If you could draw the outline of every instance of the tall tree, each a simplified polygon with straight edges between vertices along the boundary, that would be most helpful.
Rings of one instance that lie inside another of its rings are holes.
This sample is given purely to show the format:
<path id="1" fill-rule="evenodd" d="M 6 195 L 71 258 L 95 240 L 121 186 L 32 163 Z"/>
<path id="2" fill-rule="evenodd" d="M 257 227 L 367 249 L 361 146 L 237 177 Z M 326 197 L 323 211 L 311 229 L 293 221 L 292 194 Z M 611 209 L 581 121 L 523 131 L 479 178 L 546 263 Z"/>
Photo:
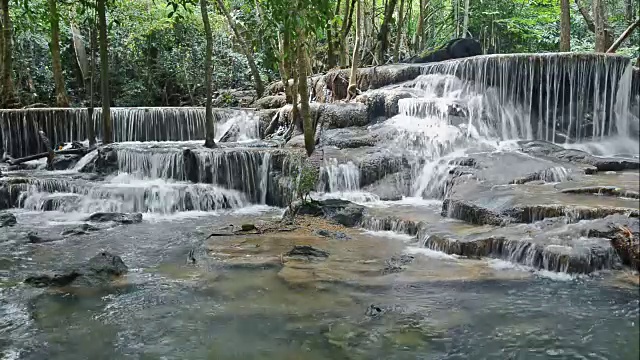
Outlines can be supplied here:
<path id="1" fill-rule="evenodd" d="M 588 29 L 595 34 L 596 41 L 595 48 L 595 52 L 605 52 L 613 42 L 613 34 L 608 24 L 605 14 L 606 14 L 604 6 L 603 0 L 593 0 L 592 6 L 593 12 L 593 18 L 592 16 L 587 8 L 583 6 L 580 0 L 575 0 L 578 9 L 584 19 Z M 597 21 L 598 25 L 595 25 Z"/>
<path id="2" fill-rule="evenodd" d="M 102 141 L 104 145 L 113 142 L 112 127 L 112 123 L 110 109 L 109 69 L 108 54 L 107 24 L 106 19 L 106 0 L 97 0 L 97 14 L 98 20 L 99 42 L 100 63 L 101 75 L 102 122 L 103 128 Z"/>
<path id="3" fill-rule="evenodd" d="M 49 16 L 51 35 L 50 49 L 52 58 L 52 65 L 56 95 L 56 105 L 60 107 L 69 107 L 69 100 L 66 93 L 65 88 L 60 55 L 60 49 L 59 18 L 57 6 L 57 0 L 48 0 L 49 6 Z"/>
<path id="4" fill-rule="evenodd" d="M 402 41 L 403 28 L 404 22 L 404 10 L 405 0 L 400 0 L 400 5 L 398 11 L 398 15 L 396 37 L 393 54 L 394 62 L 400 62 L 400 45 Z M 358 15 L 356 15 L 356 27 L 359 21 L 358 19 Z M 356 28 L 356 39 L 358 39 L 358 29 Z"/>
<path id="5" fill-rule="evenodd" d="M 206 94 L 205 117 L 205 147 L 212 148 L 216 147 L 215 140 L 215 129 L 213 120 L 212 99 L 212 64 L 213 42 L 213 38 L 208 13 L 207 4 L 207 0 L 200 0 L 201 15 L 202 17 L 205 33 L 206 42 L 205 61 L 205 78 Z"/>
<path id="6" fill-rule="evenodd" d="M 13 66 L 12 62 L 13 58 L 12 35 L 13 31 L 11 19 L 9 11 L 9 0 L 0 0 L 0 10 L 2 13 L 2 62 L 1 87 L 0 97 L 3 107 L 8 108 L 16 107 L 19 105 L 16 97 L 12 74 Z"/>
<path id="7" fill-rule="evenodd" d="M 309 102 L 308 85 L 307 78 L 309 69 L 308 58 L 306 51 L 306 35 L 304 30 L 299 30 L 297 41 L 298 83 L 298 91 L 300 95 L 300 114 L 302 118 L 305 148 L 308 156 L 312 155 L 315 149 L 315 139 L 316 125 L 311 118 Z"/>
<path id="8" fill-rule="evenodd" d="M 561 12 L 560 25 L 560 52 L 569 52 L 571 49 L 570 40 L 571 36 L 570 25 L 571 20 L 570 17 L 570 13 L 569 0 L 560 0 L 560 8 Z"/>
<path id="9" fill-rule="evenodd" d="M 356 12 L 356 20 L 355 27 L 356 33 L 354 43 L 354 47 L 352 60 L 352 64 L 349 81 L 347 98 L 350 99 L 356 95 L 357 91 L 357 79 L 358 63 L 360 58 L 360 54 L 362 23 L 362 13 L 361 4 L 362 0 L 358 0 L 356 4 L 357 7 Z"/>
<path id="10" fill-rule="evenodd" d="M 238 29 L 236 24 L 231 15 L 224 5 L 223 0 L 216 0 L 217 5 L 220 11 L 220 12 L 224 14 L 233 33 L 237 41 L 247 60 L 255 85 L 256 90 L 258 97 L 261 97 L 264 92 L 264 86 L 257 67 L 255 61 L 252 48 L 248 46 L 248 45 Z"/>
<path id="11" fill-rule="evenodd" d="M 468 36 L 469 28 L 468 30 L 469 18 L 469 10 L 470 12 L 469 4 L 469 0 L 465 0 L 464 8 L 463 25 L 463 30 L 462 37 L 465 38 Z"/>
<path id="12" fill-rule="evenodd" d="M 387 51 L 388 45 L 388 35 L 390 27 L 390 24 L 393 18 L 393 14 L 398 0 L 387 0 L 385 8 L 384 18 L 379 30 L 377 41 L 378 39 L 378 53 L 377 55 L 379 64 L 385 64 L 385 56 Z"/>

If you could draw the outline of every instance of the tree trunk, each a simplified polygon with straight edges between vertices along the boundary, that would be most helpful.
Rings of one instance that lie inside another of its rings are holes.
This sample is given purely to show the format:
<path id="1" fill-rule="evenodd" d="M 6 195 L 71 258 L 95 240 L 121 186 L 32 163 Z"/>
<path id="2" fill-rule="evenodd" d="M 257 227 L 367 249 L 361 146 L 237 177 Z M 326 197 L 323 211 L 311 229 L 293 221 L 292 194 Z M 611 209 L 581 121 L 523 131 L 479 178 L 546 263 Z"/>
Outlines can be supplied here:
<path id="1" fill-rule="evenodd" d="M 388 35 L 390 22 L 392 21 L 394 11 L 396 6 L 397 0 L 388 0 L 386 4 L 384 18 L 382 23 L 380 29 L 378 36 L 378 53 L 377 55 L 379 64 L 385 64 L 385 56 L 387 51 L 388 45 Z"/>
<path id="2" fill-rule="evenodd" d="M 580 12 L 584 19 L 588 29 L 594 33 L 596 42 L 595 47 L 595 52 L 605 52 L 610 47 L 613 42 L 613 33 L 608 24 L 606 17 L 606 13 L 603 0 L 594 0 L 592 4 L 593 12 L 593 18 L 589 13 L 588 9 L 583 6 L 580 2 L 580 0 L 574 0 Z"/>
<path id="3" fill-rule="evenodd" d="M 3 42 L 2 63 L 1 90 L 0 97 L 3 107 L 8 108 L 14 108 L 19 106 L 16 96 L 13 82 L 12 73 L 13 68 L 12 61 L 13 57 L 12 50 L 12 25 L 9 10 L 9 0 L 0 0 L 0 9 L 2 12 L 2 34 Z"/>
<path id="4" fill-rule="evenodd" d="M 227 10 L 222 0 L 216 0 L 219 10 L 224 14 L 233 33 L 240 46 L 241 50 L 243 51 L 246 58 L 251 71 L 255 86 L 258 97 L 262 96 L 264 92 L 264 86 L 254 59 L 253 52 L 251 48 L 246 43 L 244 39 L 241 35 L 233 19 L 230 14 Z M 203 6 L 203 0 L 201 0 L 201 7 Z M 207 6 L 205 1 L 204 6 Z"/>
<path id="5" fill-rule="evenodd" d="M 463 32 L 462 37 L 465 38 L 468 36 L 469 11 L 469 0 L 465 0 L 463 22 Z M 565 0 L 563 1 L 567 1 L 569 0 Z"/>
<path id="6" fill-rule="evenodd" d="M 614 53 L 619 47 L 631 34 L 636 28 L 640 27 L 640 18 L 639 18 L 626 29 L 620 36 L 611 46 L 607 51 L 607 53 Z"/>
<path id="7" fill-rule="evenodd" d="M 329 69 L 335 68 L 338 63 L 337 58 L 336 48 L 339 48 L 340 34 L 339 30 L 332 23 L 327 26 L 327 65 Z M 336 6 L 334 10 L 334 17 L 339 15 L 341 3 L 341 0 L 337 0 Z M 335 34 L 333 33 L 335 29 Z M 350 1 L 346 0 L 344 1 Z"/>
<path id="8" fill-rule="evenodd" d="M 342 24 L 340 31 L 341 36 L 338 37 L 339 47 L 339 65 L 342 67 L 346 67 L 348 64 L 349 53 L 348 55 L 347 38 L 350 31 L 352 21 L 351 20 L 354 12 L 355 2 L 357 0 L 345 0 L 344 13 L 344 20 Z"/>
<path id="9" fill-rule="evenodd" d="M 624 0 L 625 6 L 625 18 L 628 24 L 631 25 L 634 23 L 634 9 L 633 0 Z"/>
<path id="10" fill-rule="evenodd" d="M 306 50 L 306 37 L 304 31 L 304 29 L 298 28 L 297 50 L 298 90 L 300 97 L 300 114 L 302 119 L 303 127 L 305 148 L 308 156 L 312 155 L 315 149 L 315 130 L 316 130 L 310 115 L 308 87 L 307 80 L 309 66 L 308 64 Z"/>
<path id="11" fill-rule="evenodd" d="M 604 16 L 605 16 L 603 0 L 593 0 L 593 11 L 592 9 L 595 29 L 595 52 L 605 52 L 608 47 L 606 43 L 605 37 L 605 33 Z"/>
<path id="12" fill-rule="evenodd" d="M 207 4 L 207 0 L 200 0 L 200 7 L 205 33 L 206 42 L 205 61 L 205 78 L 206 94 L 205 117 L 205 142 L 204 146 L 208 148 L 215 148 L 215 130 L 213 118 L 212 101 L 212 71 L 213 38 L 208 13 Z"/>
<path id="13" fill-rule="evenodd" d="M 394 46 L 393 57 L 396 63 L 400 62 L 400 46 L 402 39 L 404 16 L 404 8 L 405 0 L 400 0 L 400 4 L 398 14 L 396 38 Z M 358 32 L 359 30 L 356 27 L 356 39 L 359 39 Z M 358 13 L 356 16 L 356 25 L 357 27 L 359 22 L 358 17 Z"/>
<path id="14" fill-rule="evenodd" d="M 95 17 L 90 29 L 89 37 L 90 39 L 90 43 L 91 65 L 89 71 L 89 89 L 88 93 L 89 97 L 89 102 L 87 124 L 87 134 L 90 148 L 94 147 L 96 143 L 95 124 L 93 120 L 94 106 L 94 90 L 95 66 L 95 49 L 96 37 L 95 30 L 91 30 L 95 25 Z"/>
<path id="15" fill-rule="evenodd" d="M 560 34 L 560 52 L 568 52 L 571 50 L 570 41 L 571 34 L 570 29 L 570 11 L 569 0 L 560 0 L 561 15 L 560 24 L 561 31 Z"/>
<path id="16" fill-rule="evenodd" d="M 51 30 L 51 40 L 50 47 L 52 59 L 52 67 L 54 79 L 56 95 L 56 105 L 59 107 L 69 107 L 69 101 L 65 89 L 60 53 L 59 17 L 56 4 L 57 0 L 48 0 L 49 6 L 49 18 Z"/>
<path id="17" fill-rule="evenodd" d="M 357 81 L 358 61 L 360 57 L 361 36 L 362 8 L 361 4 L 362 0 L 358 0 L 356 4 L 357 7 L 356 12 L 356 31 L 351 70 L 349 81 L 347 99 L 348 100 L 356 96 L 357 92 Z"/>
<path id="18" fill-rule="evenodd" d="M 106 18 L 106 8 L 105 4 L 106 0 L 97 0 L 97 11 L 98 17 L 99 39 L 100 59 L 101 75 L 101 87 L 102 109 L 102 117 L 103 129 L 102 140 L 103 144 L 108 144 L 113 142 L 112 127 L 110 109 L 109 76 L 108 53 L 107 27 Z"/>

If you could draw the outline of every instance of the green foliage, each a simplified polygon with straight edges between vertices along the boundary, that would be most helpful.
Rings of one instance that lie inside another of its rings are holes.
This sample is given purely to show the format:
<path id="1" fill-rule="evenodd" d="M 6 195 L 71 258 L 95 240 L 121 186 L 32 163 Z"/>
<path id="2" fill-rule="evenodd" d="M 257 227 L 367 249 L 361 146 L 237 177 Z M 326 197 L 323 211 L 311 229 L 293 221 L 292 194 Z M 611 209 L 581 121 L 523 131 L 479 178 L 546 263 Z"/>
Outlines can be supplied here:
<path id="1" fill-rule="evenodd" d="M 319 179 L 319 171 L 318 167 L 311 164 L 307 157 L 305 157 L 301 154 L 297 154 L 293 155 L 290 155 L 293 164 L 290 175 L 294 180 L 293 186 L 294 196 L 295 197 L 304 203 L 309 199 L 311 200 L 310 193 L 315 190 Z"/>

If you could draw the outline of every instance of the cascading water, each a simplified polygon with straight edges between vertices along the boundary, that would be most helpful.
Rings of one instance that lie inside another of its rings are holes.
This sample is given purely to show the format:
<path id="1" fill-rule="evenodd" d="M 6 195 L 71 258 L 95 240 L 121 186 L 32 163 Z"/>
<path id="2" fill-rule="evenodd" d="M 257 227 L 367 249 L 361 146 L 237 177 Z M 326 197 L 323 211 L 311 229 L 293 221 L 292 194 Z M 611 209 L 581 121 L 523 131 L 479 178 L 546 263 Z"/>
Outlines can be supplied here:
<path id="1" fill-rule="evenodd" d="M 320 169 L 320 179 L 317 190 L 322 193 L 321 197 L 337 197 L 356 202 L 361 203 L 379 200 L 379 197 L 374 194 L 360 191 L 361 175 L 359 167 L 351 161 L 344 163 L 338 163 L 338 159 L 332 158 L 324 161 L 323 165 Z"/>
<path id="2" fill-rule="evenodd" d="M 46 151 L 37 135 L 41 128 L 54 144 L 75 141 L 84 141 L 87 137 L 87 123 L 88 113 L 86 108 L 46 108 L 42 109 L 0 110 L 0 139 L 4 150 L 15 158 Z M 205 132 L 205 113 L 203 108 L 186 107 L 174 108 L 111 108 L 114 142 L 139 141 L 180 141 L 203 140 Z M 224 109 L 214 109 L 217 141 L 226 134 L 231 141 L 246 141 L 259 139 L 259 120 L 252 110 Z M 101 109 L 95 109 L 92 120 L 97 138 L 102 136 L 102 122 Z"/>
<path id="3" fill-rule="evenodd" d="M 576 148 L 600 155 L 611 155 L 620 153 L 637 155 L 639 143 L 632 130 L 638 127 L 638 115 L 631 112 L 631 66 L 628 58 L 617 56 L 551 54 L 545 55 L 515 54 L 511 55 L 490 55 L 425 65 L 423 75 L 403 86 L 422 92 L 421 96 L 402 99 L 398 102 L 399 114 L 383 123 L 395 129 L 394 138 L 389 141 L 389 146 L 403 152 L 411 163 L 413 183 L 411 196 L 442 197 L 446 191 L 446 180 L 452 168 L 451 161 L 462 156 L 470 149 L 485 151 L 510 151 L 512 141 L 524 139 L 538 139 L 558 143 L 568 148 Z M 548 174 L 551 181 L 559 174 Z"/>

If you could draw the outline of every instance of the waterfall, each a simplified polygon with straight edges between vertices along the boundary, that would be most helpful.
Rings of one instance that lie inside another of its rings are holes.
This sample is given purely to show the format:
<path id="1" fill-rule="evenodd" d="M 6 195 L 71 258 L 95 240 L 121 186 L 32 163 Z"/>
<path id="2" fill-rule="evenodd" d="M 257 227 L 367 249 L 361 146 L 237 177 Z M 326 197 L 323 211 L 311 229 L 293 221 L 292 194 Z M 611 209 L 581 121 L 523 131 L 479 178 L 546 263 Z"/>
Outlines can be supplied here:
<path id="1" fill-rule="evenodd" d="M 623 56 L 592 54 L 504 54 L 482 56 L 426 65 L 424 69 L 424 74 L 444 74 L 464 80 L 464 85 L 455 84 L 457 80 L 449 82 L 458 86 L 446 93 L 466 104 L 469 112 L 469 125 L 496 131 L 499 139 L 537 139 L 558 143 L 600 140 L 609 135 L 628 136 L 631 117 L 629 103 L 632 96 L 632 67 L 629 59 Z"/>
<path id="2" fill-rule="evenodd" d="M 544 140 L 602 155 L 637 154 L 639 146 L 637 136 L 638 116 L 633 113 L 632 70 L 629 59 L 621 56 L 585 54 L 509 54 L 481 56 L 425 65 L 421 76 L 401 86 L 412 89 L 413 96 L 398 101 L 399 114 L 382 123 L 395 129 L 387 144 L 393 150 L 403 153 L 411 166 L 412 182 L 411 195 L 442 198 L 446 193 L 453 161 L 469 151 L 514 151 L 517 140 L 526 139 Z M 552 169 L 539 176 L 540 180 L 557 181 L 568 177 L 561 169 Z"/>
<path id="3" fill-rule="evenodd" d="M 14 157 L 20 157 L 46 151 L 38 136 L 38 130 L 42 129 L 54 145 L 66 142 L 86 140 L 88 112 L 86 108 L 44 108 L 40 109 L 0 110 L 0 142 L 3 149 Z M 114 142 L 141 141 L 180 141 L 203 140 L 205 135 L 205 115 L 204 108 L 186 107 L 175 108 L 167 107 L 158 107 L 154 108 L 111 108 Z M 251 110 L 227 109 L 214 109 L 216 132 L 218 140 L 230 129 L 234 128 L 235 134 L 232 140 L 243 141 L 259 139 L 259 123 L 257 115 Z M 94 109 L 92 120 L 97 138 L 102 136 L 102 120 L 101 109 Z"/>
<path id="4" fill-rule="evenodd" d="M 27 190 L 22 194 L 19 206 L 26 209 L 38 211 L 53 211 L 89 213 L 101 211 L 114 212 L 144 212 L 166 214 L 184 211 L 214 211 L 227 208 L 235 208 L 246 206 L 248 202 L 243 194 L 237 191 L 224 189 L 220 187 L 208 184 L 196 184 L 160 179 L 141 179 L 123 172 L 104 183 L 86 183 L 82 186 L 62 188 L 55 188 L 69 191 L 57 192 L 48 192 L 46 186 L 30 185 Z"/>
<path id="5" fill-rule="evenodd" d="M 189 152 L 171 143 L 165 143 L 143 144 L 114 144 L 114 148 L 117 153 L 118 172 L 131 174 L 141 179 L 169 179 L 179 181 L 189 181 L 217 185 L 224 188 L 236 190 L 246 195 L 250 201 L 264 203 L 267 197 L 267 191 L 270 179 L 270 170 L 275 160 L 271 150 L 244 148 L 223 148 L 212 150 L 201 148 L 188 148 Z"/>
<path id="6" fill-rule="evenodd" d="M 356 191 L 360 188 L 360 169 L 351 161 L 341 164 L 338 163 L 337 159 L 332 158 L 325 161 L 320 170 L 320 176 L 321 182 L 319 187 L 320 191 L 327 191 L 332 193 Z"/>

